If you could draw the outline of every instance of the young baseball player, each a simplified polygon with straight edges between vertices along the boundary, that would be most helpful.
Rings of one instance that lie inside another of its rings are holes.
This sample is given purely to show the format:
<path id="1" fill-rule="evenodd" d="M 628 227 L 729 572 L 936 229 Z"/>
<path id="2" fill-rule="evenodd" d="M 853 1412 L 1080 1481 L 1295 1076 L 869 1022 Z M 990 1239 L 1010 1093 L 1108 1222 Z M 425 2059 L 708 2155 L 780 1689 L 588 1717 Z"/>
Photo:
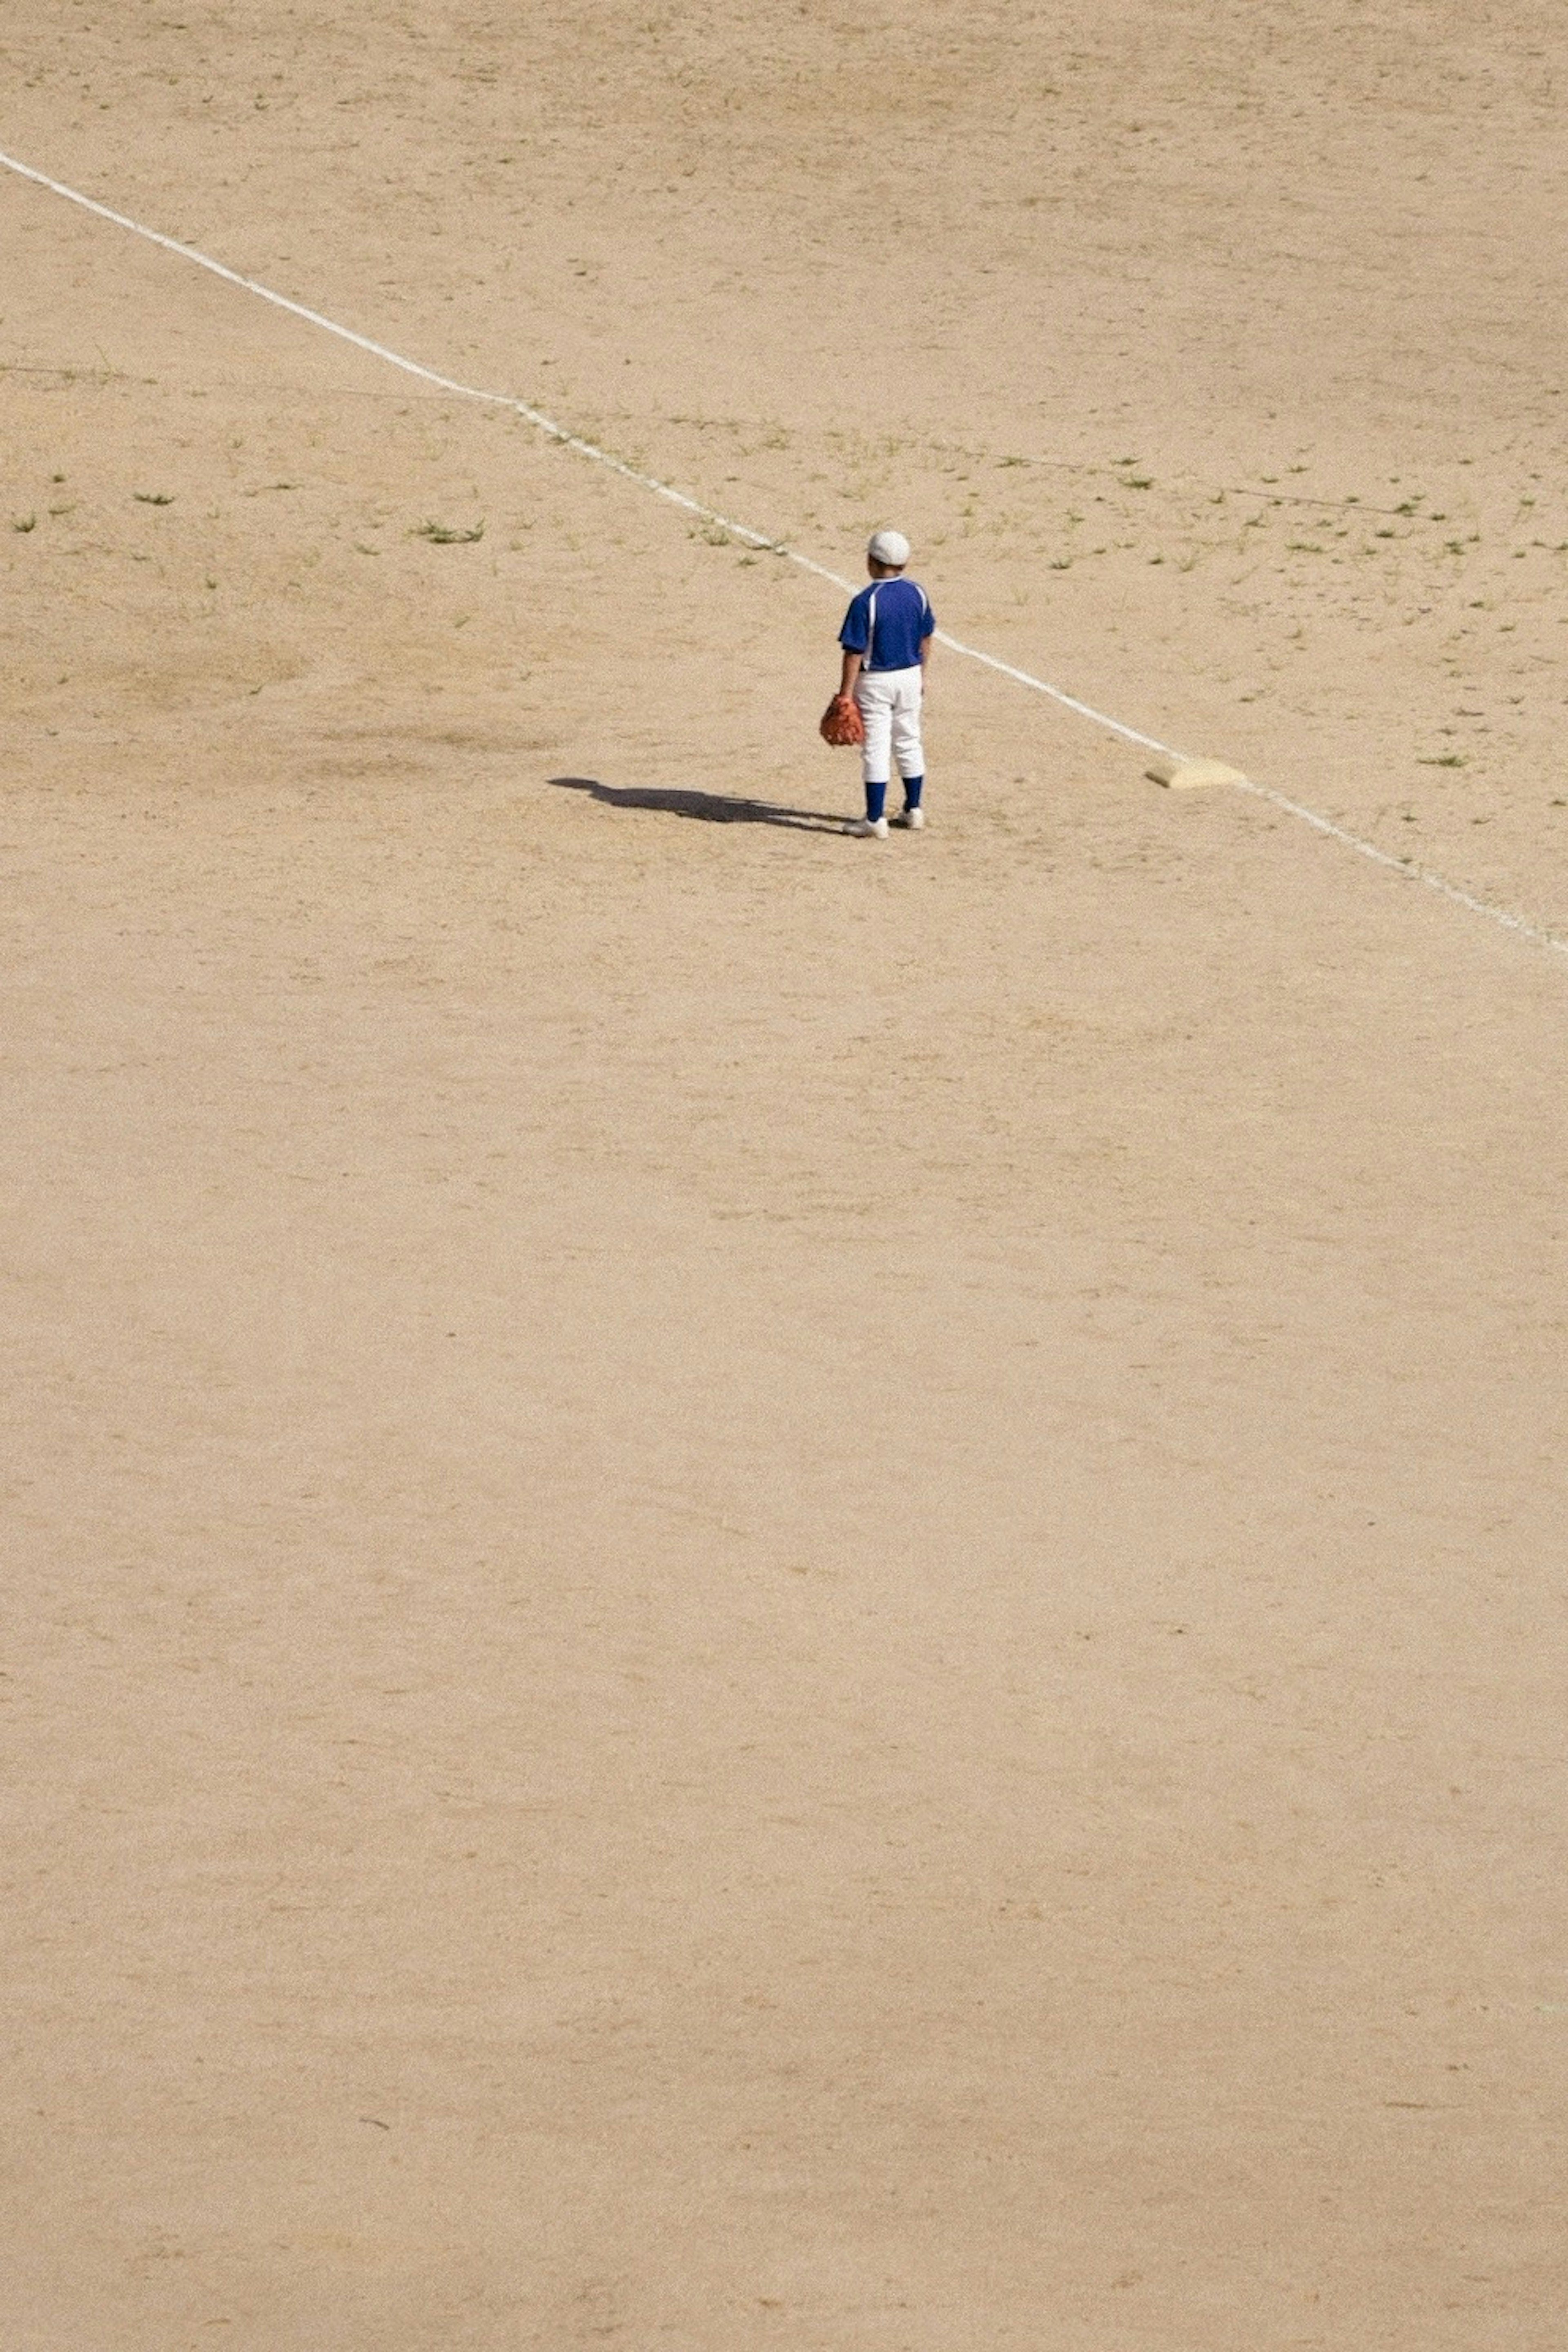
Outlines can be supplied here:
<path id="1" fill-rule="evenodd" d="M 886 840 L 889 831 L 886 803 L 892 762 L 896 759 L 905 801 L 892 823 L 912 830 L 923 827 L 924 757 L 920 730 L 923 686 L 935 625 L 932 609 L 922 587 L 902 576 L 910 554 L 909 541 L 897 530 L 880 530 L 869 540 L 867 561 L 871 583 L 851 601 L 838 639 L 843 651 L 840 693 L 858 704 L 864 730 L 862 761 L 867 815 L 853 829 L 864 835 Z"/>

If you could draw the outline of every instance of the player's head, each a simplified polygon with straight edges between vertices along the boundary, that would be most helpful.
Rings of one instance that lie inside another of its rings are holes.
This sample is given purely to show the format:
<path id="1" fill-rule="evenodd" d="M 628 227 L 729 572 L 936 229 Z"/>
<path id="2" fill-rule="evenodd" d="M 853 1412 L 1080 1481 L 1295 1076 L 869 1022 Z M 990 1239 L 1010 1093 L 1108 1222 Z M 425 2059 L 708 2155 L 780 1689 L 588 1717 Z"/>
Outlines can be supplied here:
<path id="1" fill-rule="evenodd" d="M 909 562 L 910 552 L 910 541 L 900 531 L 883 528 L 873 534 L 867 548 L 868 565 L 877 576 L 901 572 Z"/>

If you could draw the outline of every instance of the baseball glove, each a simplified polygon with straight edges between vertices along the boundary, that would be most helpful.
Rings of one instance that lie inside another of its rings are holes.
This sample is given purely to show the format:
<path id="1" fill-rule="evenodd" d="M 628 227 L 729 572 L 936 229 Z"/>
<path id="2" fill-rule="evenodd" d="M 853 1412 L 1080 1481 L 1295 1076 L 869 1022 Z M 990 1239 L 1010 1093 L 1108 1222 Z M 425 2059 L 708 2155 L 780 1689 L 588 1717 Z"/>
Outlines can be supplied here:
<path id="1" fill-rule="evenodd" d="M 826 742 L 834 748 L 858 745 L 864 741 L 864 730 L 860 711 L 852 698 L 840 694 L 835 696 L 828 705 L 819 723 L 819 732 Z"/>

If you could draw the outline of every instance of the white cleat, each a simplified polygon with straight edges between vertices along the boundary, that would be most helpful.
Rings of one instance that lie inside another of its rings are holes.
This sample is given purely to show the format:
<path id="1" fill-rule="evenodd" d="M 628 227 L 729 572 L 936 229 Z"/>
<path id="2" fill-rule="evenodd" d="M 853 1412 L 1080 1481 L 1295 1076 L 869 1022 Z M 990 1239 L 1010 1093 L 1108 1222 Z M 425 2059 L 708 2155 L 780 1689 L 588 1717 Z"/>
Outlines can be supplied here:
<path id="1" fill-rule="evenodd" d="M 874 820 L 868 817 L 856 821 L 849 830 L 858 836 L 886 840 L 889 836 L 889 823 L 886 817 Z"/>
<path id="2" fill-rule="evenodd" d="M 905 809 L 892 819 L 893 824 L 909 830 L 919 830 L 924 827 L 926 819 L 922 807 L 918 806 L 911 809 Z"/>

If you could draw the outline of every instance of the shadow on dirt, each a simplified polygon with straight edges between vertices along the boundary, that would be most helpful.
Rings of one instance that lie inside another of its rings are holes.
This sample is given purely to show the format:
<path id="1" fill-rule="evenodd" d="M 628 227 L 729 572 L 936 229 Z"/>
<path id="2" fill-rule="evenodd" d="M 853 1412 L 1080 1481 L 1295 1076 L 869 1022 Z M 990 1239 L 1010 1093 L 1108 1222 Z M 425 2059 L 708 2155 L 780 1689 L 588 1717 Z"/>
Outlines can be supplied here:
<path id="1" fill-rule="evenodd" d="M 761 824 L 839 835 L 848 830 L 845 816 L 792 808 L 755 799 L 679 789 L 617 787 L 582 776 L 553 776 L 547 781 L 555 787 L 580 792 L 611 807 L 659 813 L 711 824 Z"/>

